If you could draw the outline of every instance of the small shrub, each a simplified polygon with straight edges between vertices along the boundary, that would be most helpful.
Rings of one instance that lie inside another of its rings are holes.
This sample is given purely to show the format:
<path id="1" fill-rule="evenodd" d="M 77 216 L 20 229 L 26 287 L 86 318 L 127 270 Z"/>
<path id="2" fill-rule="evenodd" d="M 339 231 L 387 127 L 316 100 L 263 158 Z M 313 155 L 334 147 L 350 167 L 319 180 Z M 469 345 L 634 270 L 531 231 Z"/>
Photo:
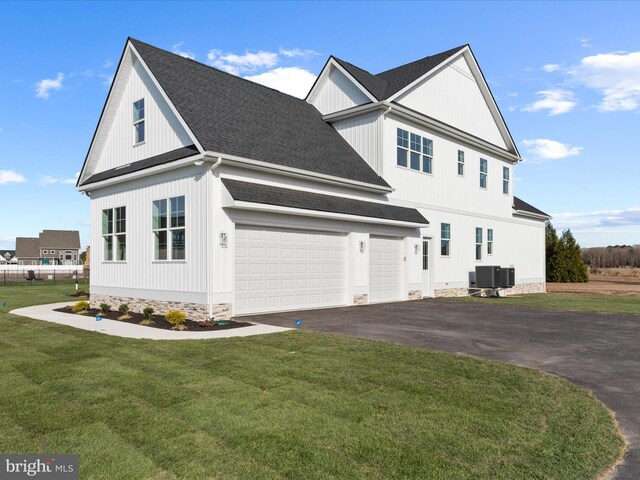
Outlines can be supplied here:
<path id="1" fill-rule="evenodd" d="M 154 325 L 155 323 L 152 317 L 154 312 L 154 309 L 150 307 L 146 307 L 143 311 L 143 314 L 145 318 L 138 324 L 146 326 Z"/>
<path id="2" fill-rule="evenodd" d="M 187 328 L 184 324 L 186 320 L 186 314 L 183 312 L 175 310 L 170 310 L 165 316 L 166 320 L 173 325 L 172 330 L 187 330 Z"/>
<path id="3" fill-rule="evenodd" d="M 87 292 L 86 292 L 83 290 L 79 290 L 77 291 L 70 296 L 80 297 L 84 297 L 88 296 Z"/>
<path id="4" fill-rule="evenodd" d="M 121 315 L 118 319 L 119 320 L 125 320 L 131 318 L 129 314 L 129 308 L 128 304 L 124 303 L 126 304 L 121 304 L 118 308 L 118 310 Z"/>
<path id="5" fill-rule="evenodd" d="M 78 301 L 73 305 L 72 310 L 75 313 L 85 313 L 89 310 L 90 306 L 89 302 L 85 301 Z"/>
<path id="6" fill-rule="evenodd" d="M 103 314 L 107 314 L 111 309 L 111 307 L 109 304 L 103 303 L 101 304 L 100 305 L 100 310 L 101 310 Z"/>

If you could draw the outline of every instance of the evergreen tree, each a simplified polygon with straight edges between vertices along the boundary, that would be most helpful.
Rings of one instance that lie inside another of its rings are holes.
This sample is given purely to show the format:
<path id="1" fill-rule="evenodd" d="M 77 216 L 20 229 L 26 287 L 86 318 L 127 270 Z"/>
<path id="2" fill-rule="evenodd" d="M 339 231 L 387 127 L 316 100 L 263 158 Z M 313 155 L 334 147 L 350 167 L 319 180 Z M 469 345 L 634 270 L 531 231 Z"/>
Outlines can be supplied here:
<path id="1" fill-rule="evenodd" d="M 581 255 L 581 249 L 579 245 L 576 241 L 570 230 L 564 230 L 560 240 L 562 247 L 564 260 L 566 264 L 566 272 L 567 282 L 583 283 L 588 281 L 588 272 Z"/>
<path id="2" fill-rule="evenodd" d="M 548 219 L 545 226 L 546 259 L 546 282 L 559 282 L 556 265 L 558 261 L 557 255 L 559 247 L 559 240 L 555 229 Z"/>

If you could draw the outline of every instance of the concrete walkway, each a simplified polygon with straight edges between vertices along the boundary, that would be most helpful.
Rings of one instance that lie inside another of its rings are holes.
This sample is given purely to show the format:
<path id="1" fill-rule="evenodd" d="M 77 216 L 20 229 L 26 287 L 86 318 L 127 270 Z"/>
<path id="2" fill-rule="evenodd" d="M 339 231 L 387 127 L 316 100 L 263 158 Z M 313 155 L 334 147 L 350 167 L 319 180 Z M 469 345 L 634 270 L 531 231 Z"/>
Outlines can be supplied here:
<path id="1" fill-rule="evenodd" d="M 225 330 L 196 332 L 190 331 L 175 331 L 143 326 L 120 321 L 104 319 L 98 322 L 93 316 L 85 316 L 58 312 L 53 310 L 72 304 L 67 302 L 34 306 L 11 310 L 11 314 L 47 321 L 85 330 L 92 331 L 108 335 L 138 339 L 167 340 L 185 340 L 208 339 L 240 337 L 281 332 L 290 330 L 290 328 L 258 324 L 251 326 Z"/>

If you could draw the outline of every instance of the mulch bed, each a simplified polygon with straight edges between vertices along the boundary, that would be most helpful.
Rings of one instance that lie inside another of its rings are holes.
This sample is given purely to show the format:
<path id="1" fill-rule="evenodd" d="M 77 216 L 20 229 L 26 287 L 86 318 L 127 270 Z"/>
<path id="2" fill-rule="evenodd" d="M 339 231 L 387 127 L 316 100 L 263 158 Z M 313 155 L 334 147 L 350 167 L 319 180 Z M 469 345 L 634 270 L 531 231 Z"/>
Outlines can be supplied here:
<path id="1" fill-rule="evenodd" d="M 232 329 L 241 327 L 252 326 L 253 324 L 245 322 L 231 321 L 224 325 L 219 325 L 214 322 L 200 322 L 187 319 L 184 324 L 188 331 L 212 331 Z M 88 313 L 80 315 L 94 320 L 97 315 L 101 315 L 105 319 L 116 320 L 133 324 L 138 324 L 145 319 L 143 313 L 129 312 L 131 318 L 123 320 L 118 319 L 123 315 L 117 311 L 113 311 L 103 314 L 99 309 L 93 308 L 88 311 Z M 164 316 L 160 315 L 151 315 L 155 325 L 150 325 L 151 328 L 156 328 L 170 330 L 174 325 L 165 320 Z M 71 306 L 55 309 L 55 311 L 66 313 L 75 314 L 72 310 Z"/>

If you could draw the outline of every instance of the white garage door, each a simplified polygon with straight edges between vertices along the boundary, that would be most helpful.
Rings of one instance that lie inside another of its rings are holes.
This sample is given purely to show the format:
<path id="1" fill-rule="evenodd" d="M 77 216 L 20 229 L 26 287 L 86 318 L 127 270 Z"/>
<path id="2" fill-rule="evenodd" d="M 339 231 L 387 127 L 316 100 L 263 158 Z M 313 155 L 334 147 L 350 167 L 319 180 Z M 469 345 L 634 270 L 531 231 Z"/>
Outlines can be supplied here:
<path id="1" fill-rule="evenodd" d="M 402 299 L 403 248 L 403 241 L 399 238 L 378 237 L 370 236 L 369 293 L 369 302 L 397 301 Z"/>
<path id="2" fill-rule="evenodd" d="M 332 233 L 247 226 L 237 226 L 236 231 L 235 296 L 234 310 L 236 314 L 256 313 L 344 305 L 346 301 L 346 236 Z"/>

